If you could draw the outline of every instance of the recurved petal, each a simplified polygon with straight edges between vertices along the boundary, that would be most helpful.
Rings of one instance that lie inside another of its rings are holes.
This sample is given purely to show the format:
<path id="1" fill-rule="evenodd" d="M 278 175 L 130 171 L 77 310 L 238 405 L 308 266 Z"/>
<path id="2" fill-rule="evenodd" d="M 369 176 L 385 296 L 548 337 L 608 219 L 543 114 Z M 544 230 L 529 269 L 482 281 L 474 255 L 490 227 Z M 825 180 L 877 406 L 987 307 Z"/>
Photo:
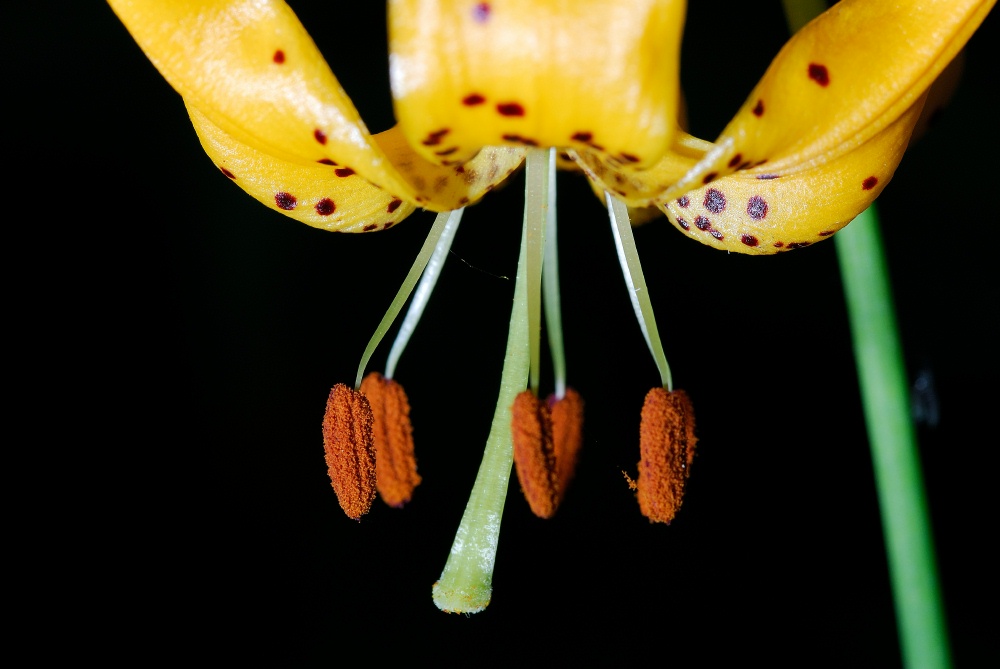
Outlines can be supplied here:
<path id="1" fill-rule="evenodd" d="M 714 143 L 720 148 L 663 196 L 668 200 L 691 188 L 700 186 L 709 175 L 721 176 L 766 160 L 767 169 L 785 174 L 811 168 L 851 151 L 872 139 L 912 107 L 970 37 L 988 13 L 996 0 L 929 0 L 925 2 L 892 2 L 881 0 L 842 0 L 796 33 L 782 49 L 734 119 Z"/>
<path id="2" fill-rule="evenodd" d="M 637 168 L 652 167 L 671 144 L 676 127 L 679 88 L 678 60 L 685 5 L 681 0 L 632 0 L 624 5 L 604 0 L 577 0 L 573 2 L 539 2 L 535 0 L 509 0 L 477 3 L 464 0 L 393 0 L 389 1 L 390 73 L 397 117 L 410 144 L 428 161 L 443 162 L 468 159 L 484 146 L 509 144 L 570 147 L 600 152 L 606 159 Z"/>
<path id="3" fill-rule="evenodd" d="M 203 114 L 189 104 L 187 109 L 203 148 L 222 173 L 256 199 L 272 209 L 311 226 L 333 231 L 354 232 L 381 230 L 392 226 L 414 211 L 415 206 L 374 185 L 355 173 L 353 169 L 330 162 L 306 164 L 282 160 L 268 155 L 240 142 L 220 129 Z"/>
<path id="4" fill-rule="evenodd" d="M 111 6 L 152 62 L 185 100 L 234 141 L 279 162 L 314 166 L 325 159 L 355 172 L 373 185 L 407 201 L 436 211 L 463 207 L 504 178 L 523 159 L 520 151 L 496 149 L 483 153 L 475 180 L 456 168 L 429 163 L 413 153 L 385 150 L 382 144 L 392 144 L 392 130 L 384 140 L 372 137 L 308 34 L 290 8 L 281 0 L 108 0 Z M 493 174 L 496 181 L 485 184 L 487 174 Z M 264 172 L 283 168 L 279 163 Z"/>
<path id="5" fill-rule="evenodd" d="M 770 254 L 806 246 L 829 237 L 869 206 L 889 181 L 902 157 L 925 100 L 921 97 L 914 106 L 862 145 L 834 159 L 816 166 L 788 173 L 771 170 L 769 165 L 728 175 L 677 198 L 659 202 L 658 206 L 673 224 L 690 237 L 709 245 L 734 252 L 754 254 Z"/>

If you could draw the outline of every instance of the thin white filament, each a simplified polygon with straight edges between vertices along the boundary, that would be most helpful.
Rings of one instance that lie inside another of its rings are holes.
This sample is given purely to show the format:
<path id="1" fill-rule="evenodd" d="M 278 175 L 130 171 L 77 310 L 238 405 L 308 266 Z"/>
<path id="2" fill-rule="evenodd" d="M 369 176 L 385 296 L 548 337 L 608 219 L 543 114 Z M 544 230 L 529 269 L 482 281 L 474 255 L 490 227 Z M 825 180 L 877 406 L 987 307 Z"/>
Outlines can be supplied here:
<path id="1" fill-rule="evenodd" d="M 672 392 L 672 377 L 658 332 L 652 307 L 634 239 L 626 205 L 606 191 L 605 195 L 617 251 L 638 323 L 661 376 L 663 387 Z"/>
<path id="2" fill-rule="evenodd" d="M 528 326 L 530 349 L 530 388 L 537 395 L 539 386 L 540 368 L 541 292 L 541 280 L 546 223 L 550 200 L 550 189 L 549 150 L 541 149 L 530 149 L 527 155 L 524 222 L 526 227 L 526 254 Z"/>
<path id="3" fill-rule="evenodd" d="M 420 283 L 403 323 L 390 351 L 385 371 L 385 378 L 392 378 L 398 360 L 419 320 L 425 306 L 436 283 L 462 217 L 464 209 L 459 209 L 438 214 L 422 247 L 391 304 L 368 343 L 361 359 L 356 377 L 355 388 L 360 386 L 368 362 L 420 278 Z"/>

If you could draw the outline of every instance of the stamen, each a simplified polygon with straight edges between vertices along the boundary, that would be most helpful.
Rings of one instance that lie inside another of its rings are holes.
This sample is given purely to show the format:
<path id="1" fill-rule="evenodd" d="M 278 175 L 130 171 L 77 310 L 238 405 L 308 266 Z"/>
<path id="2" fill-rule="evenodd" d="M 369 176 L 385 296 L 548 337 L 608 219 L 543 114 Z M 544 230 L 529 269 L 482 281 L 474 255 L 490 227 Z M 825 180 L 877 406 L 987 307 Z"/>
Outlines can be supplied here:
<path id="1" fill-rule="evenodd" d="M 671 372 L 663 350 L 645 280 L 642 271 L 626 205 L 606 191 L 606 200 L 618 255 L 635 313 L 644 337 L 660 373 L 663 387 L 669 391 L 673 389 Z"/>
<path id="2" fill-rule="evenodd" d="M 367 363 L 409 296 L 419 277 L 420 283 L 388 356 L 385 377 L 392 379 L 397 362 L 419 320 L 439 276 L 465 209 L 458 209 L 453 211 L 439 213 L 420 251 L 388 309 L 373 334 L 362 356 L 356 377 L 355 388 L 360 387 Z"/>
<path id="3" fill-rule="evenodd" d="M 512 408 L 513 455 L 519 480 L 526 499 L 534 514 L 541 518 L 551 518 L 560 504 L 574 472 L 577 456 L 582 440 L 583 399 L 574 390 L 568 389 L 563 399 L 557 399 L 552 395 L 543 403 L 529 390 L 518 395 Z"/>
<path id="4" fill-rule="evenodd" d="M 416 464 L 412 428 L 409 417 L 410 408 L 405 391 L 400 384 L 375 372 L 371 372 L 363 379 L 360 390 L 369 401 L 373 415 L 373 440 L 376 458 L 376 482 L 379 495 L 388 506 L 399 508 L 411 500 L 413 491 L 421 481 Z"/>
<path id="5" fill-rule="evenodd" d="M 551 395 L 548 401 L 551 410 L 553 442 L 556 454 L 558 499 L 561 500 L 575 472 L 578 453 L 582 444 L 583 426 L 583 412 L 584 404 L 581 396 L 571 388 L 567 388 L 561 400 Z"/>
<path id="6" fill-rule="evenodd" d="M 369 510 L 374 499 L 376 487 L 375 452 L 372 435 L 372 411 L 369 403 L 363 394 L 342 384 L 336 384 L 330 391 L 323 422 L 323 429 L 325 457 L 331 482 L 341 507 L 350 518 L 357 520 Z"/>
<path id="7" fill-rule="evenodd" d="M 513 456 L 522 491 L 533 513 L 540 518 L 550 518 L 554 513 L 558 504 L 557 495 L 556 470 L 557 464 L 553 441 L 551 412 L 548 404 L 540 401 L 532 391 L 526 390 L 518 395 L 512 407 L 512 422 Z"/>
<path id="8" fill-rule="evenodd" d="M 527 387 L 530 361 L 528 327 L 528 215 L 524 219 L 514 298 L 499 396 L 481 466 L 441 577 L 433 586 L 433 601 L 443 612 L 472 613 L 482 611 L 489 604 L 492 590 L 492 578 L 503 510 L 512 464 L 511 408 L 518 394 Z"/>
<path id="9" fill-rule="evenodd" d="M 639 503 L 642 514 L 654 522 L 670 523 L 681 506 L 686 482 L 694 456 L 696 442 L 693 406 L 684 390 L 669 392 L 663 388 L 653 388 L 647 395 L 642 409 L 640 431 L 640 444 L 641 456 L 637 486 Z"/>

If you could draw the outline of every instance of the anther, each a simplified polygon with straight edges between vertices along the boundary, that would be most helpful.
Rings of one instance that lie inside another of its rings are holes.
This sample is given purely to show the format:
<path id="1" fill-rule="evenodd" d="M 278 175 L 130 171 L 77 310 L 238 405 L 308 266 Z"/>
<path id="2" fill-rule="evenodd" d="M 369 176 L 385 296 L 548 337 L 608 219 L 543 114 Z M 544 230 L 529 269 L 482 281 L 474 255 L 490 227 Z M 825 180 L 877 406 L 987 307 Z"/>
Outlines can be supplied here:
<path id="1" fill-rule="evenodd" d="M 376 488 L 375 450 L 373 444 L 372 430 L 373 418 L 370 404 L 363 394 L 343 384 L 337 384 L 330 390 L 323 422 L 323 431 L 325 456 L 332 485 L 342 509 L 351 518 L 357 520 L 369 510 L 374 499 Z"/>
<path id="2" fill-rule="evenodd" d="M 543 403 L 530 391 L 524 391 L 517 396 L 511 410 L 512 420 L 513 456 L 522 490 L 534 514 L 541 518 L 551 518 L 560 504 L 574 472 L 577 456 L 582 439 L 583 402 L 576 390 L 568 389 L 562 400 L 551 396 Z"/>
<path id="3" fill-rule="evenodd" d="M 693 407 L 687 394 L 682 389 L 670 392 L 658 386 L 647 393 L 641 415 L 640 436 L 641 456 L 637 486 L 639 503 L 642 514 L 654 522 L 670 523 L 681 506 L 686 482 L 695 453 L 696 438 Z"/>
<path id="4" fill-rule="evenodd" d="M 359 389 L 369 401 L 374 419 L 372 432 L 376 461 L 376 482 L 378 493 L 387 505 L 398 508 L 410 501 L 415 487 L 422 481 L 417 471 L 411 422 L 409 416 L 410 408 L 406 394 L 402 386 L 393 380 L 387 379 L 377 372 L 366 375 Z"/>

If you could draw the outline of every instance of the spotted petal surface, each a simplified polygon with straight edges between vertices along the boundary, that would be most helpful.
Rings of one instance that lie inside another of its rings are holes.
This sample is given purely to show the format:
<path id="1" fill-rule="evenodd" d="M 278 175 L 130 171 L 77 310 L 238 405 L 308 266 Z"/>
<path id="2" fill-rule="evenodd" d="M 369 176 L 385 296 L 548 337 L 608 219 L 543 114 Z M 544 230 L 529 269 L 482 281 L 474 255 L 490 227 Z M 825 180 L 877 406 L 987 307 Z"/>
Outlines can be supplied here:
<path id="1" fill-rule="evenodd" d="M 994 0 L 935 0 L 917 3 L 843 0 L 799 31 L 781 51 L 742 108 L 698 165 L 660 196 L 657 203 L 675 225 L 691 237 L 718 248 L 747 253 L 771 253 L 807 245 L 833 234 L 869 205 L 888 182 L 903 155 L 924 100 L 925 92 L 973 33 L 994 4 Z"/>
<path id="2" fill-rule="evenodd" d="M 397 118 L 411 146 L 427 160 L 445 163 L 465 160 L 487 145 L 517 145 L 571 147 L 595 152 L 618 165 L 640 168 L 653 166 L 671 145 L 677 126 L 679 50 L 686 3 L 679 0 L 630 0 L 626 3 L 603 0 L 495 0 L 489 3 L 464 0 L 389 0 L 390 75 Z"/>
<path id="3" fill-rule="evenodd" d="M 292 192 L 286 183 L 303 183 L 305 171 L 281 179 L 280 170 L 292 164 L 307 168 L 321 165 L 349 170 L 388 195 L 375 197 L 378 203 L 398 199 L 434 210 L 451 210 L 475 200 L 514 170 L 523 159 L 523 148 L 508 147 L 484 149 L 465 170 L 428 163 L 399 140 L 394 129 L 373 138 L 294 12 L 280 0 L 109 0 L 110 5 L 153 63 L 182 97 L 190 110 L 196 110 L 203 143 L 227 147 L 225 154 L 236 157 L 240 147 L 243 167 L 267 165 L 265 173 L 236 175 L 238 185 L 272 183 L 276 191 L 268 195 L 258 189 L 251 194 L 285 213 L 297 211 L 283 206 L 281 192 L 310 203 L 329 197 L 344 214 L 322 221 L 323 228 L 354 230 L 373 224 L 364 213 L 357 219 L 336 201 L 357 199 L 360 188 L 353 184 L 332 182 L 306 192 Z M 388 218 L 377 222 L 381 228 L 399 218 Z"/>

